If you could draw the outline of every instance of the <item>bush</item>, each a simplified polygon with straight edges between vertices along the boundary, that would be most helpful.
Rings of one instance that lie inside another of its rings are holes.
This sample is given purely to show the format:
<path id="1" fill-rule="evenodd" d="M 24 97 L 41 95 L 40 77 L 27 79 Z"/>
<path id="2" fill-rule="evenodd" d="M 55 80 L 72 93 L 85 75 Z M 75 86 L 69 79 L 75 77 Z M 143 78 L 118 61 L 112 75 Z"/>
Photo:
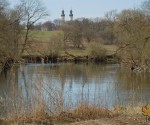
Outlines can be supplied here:
<path id="1" fill-rule="evenodd" d="M 106 50 L 102 45 L 102 44 L 94 42 L 90 42 L 92 43 L 89 43 L 89 55 L 95 58 L 101 58 L 105 56 L 106 54 Z"/>

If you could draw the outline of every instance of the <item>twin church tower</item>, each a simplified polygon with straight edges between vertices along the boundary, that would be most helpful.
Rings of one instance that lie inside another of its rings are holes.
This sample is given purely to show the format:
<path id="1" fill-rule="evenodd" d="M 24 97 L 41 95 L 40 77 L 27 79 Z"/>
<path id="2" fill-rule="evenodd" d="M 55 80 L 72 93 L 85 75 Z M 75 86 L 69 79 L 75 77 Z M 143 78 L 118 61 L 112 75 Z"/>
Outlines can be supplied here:
<path id="1" fill-rule="evenodd" d="M 63 9 L 62 11 L 61 18 L 62 22 L 65 22 L 65 14 Z M 74 20 L 73 19 L 73 12 L 74 11 L 70 10 L 70 15 L 69 13 L 70 21 Z"/>

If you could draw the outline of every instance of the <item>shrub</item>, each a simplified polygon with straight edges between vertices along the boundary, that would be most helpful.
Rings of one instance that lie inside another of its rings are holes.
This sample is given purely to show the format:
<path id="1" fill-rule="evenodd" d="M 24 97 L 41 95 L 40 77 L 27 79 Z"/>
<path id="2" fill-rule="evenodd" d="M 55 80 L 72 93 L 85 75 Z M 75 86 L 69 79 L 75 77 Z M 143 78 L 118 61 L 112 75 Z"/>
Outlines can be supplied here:
<path id="1" fill-rule="evenodd" d="M 94 42 L 90 42 L 92 43 L 89 43 L 89 55 L 95 58 L 101 58 L 105 56 L 106 54 L 106 50 L 102 45 L 102 44 Z"/>

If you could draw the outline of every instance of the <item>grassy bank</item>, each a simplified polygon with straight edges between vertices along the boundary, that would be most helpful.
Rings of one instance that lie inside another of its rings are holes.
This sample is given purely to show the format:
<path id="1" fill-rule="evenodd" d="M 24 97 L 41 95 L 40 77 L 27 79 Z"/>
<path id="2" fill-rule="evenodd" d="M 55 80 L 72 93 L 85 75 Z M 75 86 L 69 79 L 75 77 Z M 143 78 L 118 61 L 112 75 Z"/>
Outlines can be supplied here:
<path id="1" fill-rule="evenodd" d="M 33 124 L 38 125 L 49 124 L 47 125 L 61 124 L 66 125 L 64 124 L 74 123 L 79 124 L 84 123 L 83 121 L 89 122 L 89 124 L 92 123 L 88 120 L 91 120 L 100 121 L 99 124 L 102 123 L 104 124 L 107 120 L 107 122 L 111 121 L 111 125 L 113 122 L 117 122 L 114 124 L 121 125 L 125 125 L 128 121 L 128 124 L 130 125 L 134 124 L 131 122 L 137 123 L 135 124 L 142 123 L 140 122 L 146 123 L 146 118 L 142 115 L 142 111 L 141 110 L 142 106 L 133 107 L 129 107 L 117 106 L 110 110 L 107 109 L 97 105 L 79 104 L 74 110 L 68 109 L 64 111 L 60 112 L 55 113 L 57 114 L 50 115 L 49 116 L 48 111 L 45 111 L 45 107 L 39 106 L 41 107 L 37 107 L 34 111 L 28 113 L 21 113 L 17 115 L 16 113 L 10 114 L 6 117 L 0 119 L 0 124 L 3 125 L 20 125 L 24 124 L 31 125 Z M 97 123 L 96 125 L 99 123 L 97 121 Z M 90 125 L 94 125 L 96 124 L 92 124 Z M 125 122 L 124 124 L 122 123 Z"/>
<path id="2" fill-rule="evenodd" d="M 33 30 L 30 32 L 30 36 L 32 36 L 32 38 L 38 39 L 42 41 L 48 42 L 50 39 L 52 37 L 57 34 L 61 33 L 61 31 L 43 31 L 37 30 Z"/>
<path id="3" fill-rule="evenodd" d="M 117 49 L 117 46 L 115 45 L 105 45 L 98 43 L 93 42 L 93 41 L 90 43 L 88 43 L 84 41 L 82 41 L 82 47 L 79 48 L 75 47 L 74 47 L 73 43 L 68 41 L 64 47 L 64 40 L 63 42 L 64 36 L 62 35 L 64 35 L 62 31 L 38 31 L 34 30 L 30 32 L 31 40 L 30 44 L 27 48 L 24 54 L 25 55 L 50 55 L 65 56 L 69 56 L 64 52 L 67 52 L 72 55 L 75 56 L 81 56 L 79 57 L 88 56 L 92 56 L 91 50 L 99 52 L 101 55 L 102 51 L 104 51 L 106 55 L 113 55 Z M 95 55 L 99 56 L 98 54 Z M 99 51 L 97 50 L 100 49 Z"/>

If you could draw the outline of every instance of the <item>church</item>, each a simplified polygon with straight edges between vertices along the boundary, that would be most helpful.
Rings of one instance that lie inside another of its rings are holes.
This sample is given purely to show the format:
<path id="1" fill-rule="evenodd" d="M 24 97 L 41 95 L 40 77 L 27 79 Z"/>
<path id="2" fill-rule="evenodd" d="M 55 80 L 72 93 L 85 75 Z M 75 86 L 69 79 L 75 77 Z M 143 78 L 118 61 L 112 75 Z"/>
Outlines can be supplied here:
<path id="1" fill-rule="evenodd" d="M 64 22 L 65 22 L 65 14 L 64 10 L 62 10 L 61 17 L 61 21 Z M 70 10 L 70 15 L 69 13 L 70 21 L 74 20 L 73 19 L 73 12 L 74 11 Z"/>

